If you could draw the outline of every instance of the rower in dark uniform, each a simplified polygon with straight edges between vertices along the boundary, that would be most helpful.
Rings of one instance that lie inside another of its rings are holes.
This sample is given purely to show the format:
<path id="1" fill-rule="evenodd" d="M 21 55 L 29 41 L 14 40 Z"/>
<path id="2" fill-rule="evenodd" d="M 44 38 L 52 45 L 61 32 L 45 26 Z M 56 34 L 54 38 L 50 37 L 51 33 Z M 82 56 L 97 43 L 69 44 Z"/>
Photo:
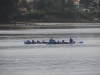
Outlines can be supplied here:
<path id="1" fill-rule="evenodd" d="M 71 37 L 69 41 L 70 41 L 71 44 L 73 41 L 73 39 Z"/>

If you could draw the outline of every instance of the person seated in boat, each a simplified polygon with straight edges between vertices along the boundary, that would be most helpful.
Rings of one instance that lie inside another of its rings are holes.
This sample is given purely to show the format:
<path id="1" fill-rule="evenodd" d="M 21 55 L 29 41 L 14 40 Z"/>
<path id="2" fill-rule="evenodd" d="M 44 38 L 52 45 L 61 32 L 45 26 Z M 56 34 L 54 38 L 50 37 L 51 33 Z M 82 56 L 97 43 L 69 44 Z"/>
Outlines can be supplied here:
<path id="1" fill-rule="evenodd" d="M 51 43 L 55 42 L 55 39 L 54 41 L 51 37 L 49 41 Z"/>
<path id="2" fill-rule="evenodd" d="M 41 42 L 37 40 L 37 43 L 39 43 Z"/>
<path id="3" fill-rule="evenodd" d="M 71 44 L 73 41 L 73 39 L 71 37 L 69 41 L 70 41 Z"/>
<path id="4" fill-rule="evenodd" d="M 28 39 L 27 42 L 27 43 L 31 43 Z"/>
<path id="5" fill-rule="evenodd" d="M 49 41 L 53 41 L 53 39 L 51 37 Z"/>
<path id="6" fill-rule="evenodd" d="M 65 43 L 64 39 L 63 41 L 62 39 L 62 43 Z"/>
<path id="7" fill-rule="evenodd" d="M 35 43 L 34 39 L 33 41 L 32 39 L 32 43 Z"/>
<path id="8" fill-rule="evenodd" d="M 44 41 L 43 39 L 42 43 L 46 42 Z"/>
<path id="9" fill-rule="evenodd" d="M 43 39 L 42 43 L 44 44 L 47 43 L 47 41 L 46 43 Z"/>

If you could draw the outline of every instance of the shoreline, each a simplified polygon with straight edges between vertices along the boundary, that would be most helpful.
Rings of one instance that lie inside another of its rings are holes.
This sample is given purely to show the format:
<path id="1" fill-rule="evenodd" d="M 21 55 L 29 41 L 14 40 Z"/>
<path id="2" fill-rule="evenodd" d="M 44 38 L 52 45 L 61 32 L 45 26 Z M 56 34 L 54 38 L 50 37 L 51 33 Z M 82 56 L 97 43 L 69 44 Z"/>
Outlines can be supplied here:
<path id="1" fill-rule="evenodd" d="M 3 24 L 18 24 L 31 23 L 29 22 L 36 23 L 100 23 L 100 20 L 88 19 L 34 19 L 32 20 L 15 20 L 8 23 L 0 23 L 0 25 Z"/>
<path id="2" fill-rule="evenodd" d="M 48 20 L 44 19 L 35 19 L 33 20 L 28 20 L 16 21 L 14 22 L 28 22 L 41 23 L 100 23 L 100 20 L 87 19 L 75 19 L 77 20 L 71 19 L 46 19 Z"/>
<path id="3" fill-rule="evenodd" d="M 70 26 L 75 23 L 58 23 L 58 22 L 56 22 L 54 23 L 54 22 L 51 22 L 51 23 L 49 22 L 49 23 L 48 22 L 37 22 L 35 23 L 35 22 L 16 22 L 16 23 L 12 23 L 12 24 L 2 24 L 0 25 L 0 30 L 7 29 L 7 30 L 10 30 L 10 29 L 68 29 L 69 28 L 69 29 L 72 29 L 72 28 L 94 28 L 95 27 L 95 28 L 98 28 L 99 27 L 100 23 L 97 23 L 98 24 L 98 26 L 93 25 L 93 26 L 90 27 L 90 26 L 87 26 L 87 25 L 84 26 L 84 25 L 81 25 L 82 23 L 76 23 L 76 25 L 75 26 Z M 79 24 L 78 26 L 77 24 Z M 83 24 L 84 24 L 84 23 Z M 87 23 L 88 24 L 88 23 Z"/>

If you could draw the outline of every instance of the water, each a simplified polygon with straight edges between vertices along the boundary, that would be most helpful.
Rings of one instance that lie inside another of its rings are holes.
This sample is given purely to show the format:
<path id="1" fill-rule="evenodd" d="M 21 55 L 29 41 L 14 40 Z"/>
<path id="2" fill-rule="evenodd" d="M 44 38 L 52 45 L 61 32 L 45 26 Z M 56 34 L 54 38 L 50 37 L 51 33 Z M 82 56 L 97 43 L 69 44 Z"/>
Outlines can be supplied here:
<path id="1" fill-rule="evenodd" d="M 9 30 L 5 29 L 0 30 L 0 75 L 41 75 L 100 75 L 100 24 L 98 23 L 92 23 L 94 24 L 88 23 L 77 23 L 73 24 L 61 23 L 36 23 L 39 25 L 65 25 L 69 28 L 63 29 L 16 29 L 18 30 L 10 29 Z M 69 41 L 69 38 L 72 37 L 77 43 L 75 44 L 69 45 L 71 44 L 61 45 L 39 45 L 41 44 L 35 45 L 24 45 L 24 41 L 28 39 L 31 40 L 38 40 L 42 41 L 43 40 L 48 41 L 50 37 L 56 40 L 60 40 L 60 41 L 64 39 L 65 41 Z M 82 44 L 78 43 L 78 42 L 83 41 L 84 43 Z"/>

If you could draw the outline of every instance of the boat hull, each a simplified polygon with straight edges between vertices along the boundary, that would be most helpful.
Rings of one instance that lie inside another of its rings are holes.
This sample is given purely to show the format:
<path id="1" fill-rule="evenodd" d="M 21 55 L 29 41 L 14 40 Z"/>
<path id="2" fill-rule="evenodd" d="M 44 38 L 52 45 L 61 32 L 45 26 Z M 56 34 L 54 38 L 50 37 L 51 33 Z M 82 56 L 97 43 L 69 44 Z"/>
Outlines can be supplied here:
<path id="1" fill-rule="evenodd" d="M 24 41 L 24 44 L 75 44 L 75 41 L 71 42 L 30 42 Z"/>

